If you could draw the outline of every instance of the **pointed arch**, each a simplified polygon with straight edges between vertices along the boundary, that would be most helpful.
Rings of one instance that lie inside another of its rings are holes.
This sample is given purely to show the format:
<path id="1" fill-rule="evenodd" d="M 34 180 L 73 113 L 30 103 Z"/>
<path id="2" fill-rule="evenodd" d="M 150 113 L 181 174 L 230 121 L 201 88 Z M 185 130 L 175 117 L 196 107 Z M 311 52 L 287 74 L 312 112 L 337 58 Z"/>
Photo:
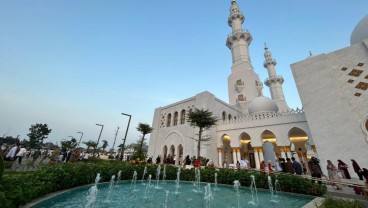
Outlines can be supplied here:
<path id="1" fill-rule="evenodd" d="M 225 121 L 226 119 L 226 112 L 224 110 L 222 113 L 222 120 Z"/>
<path id="2" fill-rule="evenodd" d="M 169 127 L 170 127 L 171 123 L 171 114 L 170 112 L 167 116 L 167 122 L 166 126 Z"/>
<path id="3" fill-rule="evenodd" d="M 178 124 L 178 119 L 179 115 L 177 111 L 174 113 L 174 117 L 173 126 L 177 126 Z"/>
<path id="4" fill-rule="evenodd" d="M 180 120 L 180 124 L 185 124 L 186 116 L 186 112 L 184 109 L 181 111 Z"/>

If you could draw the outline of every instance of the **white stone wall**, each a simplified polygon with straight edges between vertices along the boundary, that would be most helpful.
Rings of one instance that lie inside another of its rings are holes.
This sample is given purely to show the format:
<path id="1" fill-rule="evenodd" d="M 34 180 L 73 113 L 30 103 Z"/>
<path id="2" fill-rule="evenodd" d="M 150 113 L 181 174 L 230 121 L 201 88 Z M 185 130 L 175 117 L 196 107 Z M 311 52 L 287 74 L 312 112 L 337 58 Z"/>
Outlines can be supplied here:
<path id="1" fill-rule="evenodd" d="M 239 116 L 240 111 L 236 108 L 229 105 L 215 97 L 214 95 L 208 92 L 202 92 L 193 97 L 189 98 L 167 106 L 158 108 L 156 109 L 152 125 L 154 129 L 150 136 L 148 152 L 148 156 L 155 158 L 163 153 L 162 151 L 165 144 L 169 149 L 172 144 L 177 148 L 179 144 L 183 144 L 183 156 L 189 155 L 192 156 L 196 155 L 197 151 L 197 143 L 191 138 L 197 137 L 198 132 L 198 128 L 191 127 L 187 121 L 184 125 L 180 124 L 180 115 L 179 117 L 178 126 L 173 126 L 173 121 L 171 123 L 170 127 L 166 127 L 166 119 L 168 114 L 171 113 L 173 120 L 173 116 L 176 111 L 180 114 L 181 110 L 185 109 L 188 113 L 190 108 L 207 109 L 220 119 L 224 110 L 228 116 L 229 113 L 233 116 Z M 201 155 L 208 158 L 215 159 L 217 158 L 216 146 L 216 128 L 214 127 L 204 132 L 204 135 L 208 135 L 212 138 L 212 142 L 208 146 L 201 149 Z M 161 122 L 165 122 L 163 126 Z"/>
<path id="2" fill-rule="evenodd" d="M 368 150 L 367 135 L 364 131 L 363 121 L 368 117 L 368 91 L 355 88 L 359 82 L 368 82 L 368 78 L 364 78 L 368 75 L 368 40 L 331 53 L 315 56 L 291 65 L 292 70 L 309 125 L 321 162 L 322 171 L 326 172 L 326 160 L 331 160 L 335 165 L 338 158 L 350 165 L 349 171 L 353 177 L 357 177 L 352 168 L 350 159 L 355 159 L 361 167 L 368 168 Z M 354 69 L 358 69 L 364 72 L 358 77 L 350 76 L 349 73 Z M 362 93 L 358 98 L 354 93 Z M 357 66 L 358 63 L 364 63 L 364 66 Z M 344 66 L 347 70 L 342 70 Z M 349 80 L 354 80 L 350 84 Z"/>

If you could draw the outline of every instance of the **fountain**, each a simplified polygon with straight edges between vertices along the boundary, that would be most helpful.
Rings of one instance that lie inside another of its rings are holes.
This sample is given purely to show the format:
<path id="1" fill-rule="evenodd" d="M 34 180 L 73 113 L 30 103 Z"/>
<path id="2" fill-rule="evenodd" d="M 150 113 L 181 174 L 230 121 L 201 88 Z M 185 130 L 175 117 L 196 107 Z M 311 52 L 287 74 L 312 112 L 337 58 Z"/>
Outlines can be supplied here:
<path id="1" fill-rule="evenodd" d="M 215 186 L 214 190 L 217 191 L 218 190 L 217 183 L 217 173 L 215 173 Z"/>
<path id="2" fill-rule="evenodd" d="M 147 172 L 147 166 L 146 165 L 143 172 L 142 181 L 142 185 L 144 180 L 145 175 Z"/>
<path id="3" fill-rule="evenodd" d="M 109 202 L 110 194 L 112 189 L 114 185 L 115 180 L 115 176 L 114 174 L 111 178 L 109 188 L 107 197 L 105 201 L 105 202 Z"/>
<path id="4" fill-rule="evenodd" d="M 169 196 L 168 198 L 169 194 L 169 192 L 167 189 L 165 192 L 165 199 L 164 204 L 164 208 L 167 208 L 168 200 Z"/>
<path id="5" fill-rule="evenodd" d="M 211 204 L 211 200 L 215 199 L 213 197 L 213 195 L 211 190 L 211 186 L 209 182 L 206 187 L 205 185 L 205 195 L 204 197 L 206 205 L 206 208 L 210 208 Z"/>
<path id="6" fill-rule="evenodd" d="M 151 173 L 148 177 L 148 181 L 146 185 L 145 192 L 145 196 L 144 197 L 145 199 L 149 198 L 149 190 L 151 182 L 151 178 L 152 176 Z"/>
<path id="7" fill-rule="evenodd" d="M 278 197 L 278 192 L 281 191 L 280 185 L 278 179 L 277 180 L 277 176 L 276 174 L 275 185 L 274 184 L 275 192 L 275 197 Z"/>
<path id="8" fill-rule="evenodd" d="M 197 172 L 197 189 L 199 193 L 201 190 L 201 172 L 198 167 Z"/>
<path id="9" fill-rule="evenodd" d="M 155 188 L 157 189 L 161 188 L 157 185 L 159 184 L 159 180 L 161 171 L 161 167 L 159 164 L 156 171 L 156 184 Z"/>
<path id="10" fill-rule="evenodd" d="M 95 183 L 94 186 L 91 187 L 88 192 L 87 199 L 87 205 L 86 203 L 85 208 L 88 208 L 93 207 L 95 202 L 97 198 L 98 188 L 97 190 L 97 185 L 101 178 L 100 175 L 100 173 L 98 173 L 95 179 Z"/>
<path id="11" fill-rule="evenodd" d="M 271 200 L 270 201 L 275 203 L 279 202 L 273 198 L 275 198 L 274 193 L 272 182 L 272 180 L 271 176 L 268 176 L 268 183 L 271 195 Z"/>
<path id="12" fill-rule="evenodd" d="M 178 190 L 180 186 L 180 174 L 181 170 L 179 165 L 177 172 L 177 177 L 175 181 L 176 183 L 176 189 L 175 194 L 178 194 L 180 192 Z"/>
<path id="13" fill-rule="evenodd" d="M 138 172 L 134 171 L 131 183 L 131 188 L 134 187 L 133 191 L 137 191 L 136 187 L 137 173 Z"/>
<path id="14" fill-rule="evenodd" d="M 117 175 L 117 181 L 120 181 L 121 179 L 121 171 L 119 171 Z"/>
<path id="15" fill-rule="evenodd" d="M 251 175 L 251 183 L 250 187 L 252 196 L 252 200 L 247 203 L 253 205 L 259 206 L 258 205 L 259 203 L 257 190 L 255 180 L 255 176 L 253 175 Z"/>
<path id="16" fill-rule="evenodd" d="M 166 172 L 166 165 L 164 165 L 163 174 L 162 179 L 162 183 L 165 184 Z M 179 168 L 180 168 L 180 167 L 179 166 Z"/>
<path id="17" fill-rule="evenodd" d="M 238 206 L 237 207 L 239 208 L 240 206 L 240 199 L 239 188 L 241 185 L 239 181 L 237 180 L 236 180 L 232 183 L 234 183 L 234 187 L 237 193 L 237 198 Z"/>
<path id="18" fill-rule="evenodd" d="M 150 207 L 173 207 L 177 208 L 196 207 L 216 208 L 229 207 L 257 207 L 289 208 L 302 207 L 312 200 L 315 197 L 291 194 L 282 192 L 278 193 L 278 203 L 270 202 L 270 190 L 256 190 L 255 177 L 251 176 L 251 188 L 245 187 L 240 185 L 239 181 L 234 181 L 234 186 L 230 187 L 225 185 L 217 184 L 218 188 L 221 189 L 221 195 L 215 197 L 214 186 L 211 184 L 206 184 L 203 188 L 203 194 L 198 193 L 197 187 L 193 193 L 193 186 L 192 182 L 179 181 L 183 174 L 178 168 L 177 181 L 166 181 L 166 184 L 159 184 L 163 191 L 151 191 L 152 187 L 156 185 L 152 185 L 152 175 L 148 175 L 144 185 L 136 186 L 137 191 L 133 191 L 134 184 L 129 181 L 121 181 L 117 188 L 111 186 L 111 183 L 98 184 L 98 194 L 97 191 L 97 183 L 99 183 L 99 175 L 94 183 L 90 187 L 84 186 L 58 194 L 54 197 L 46 199 L 31 207 L 36 208 L 61 207 L 81 207 L 81 205 L 86 208 L 119 207 L 123 204 L 133 207 L 144 207 L 149 204 Z M 170 195 L 178 191 L 178 185 L 180 183 L 180 193 L 173 197 Z M 253 193 L 241 194 L 244 192 L 248 192 L 249 188 Z M 86 193 L 89 196 L 86 198 Z"/>

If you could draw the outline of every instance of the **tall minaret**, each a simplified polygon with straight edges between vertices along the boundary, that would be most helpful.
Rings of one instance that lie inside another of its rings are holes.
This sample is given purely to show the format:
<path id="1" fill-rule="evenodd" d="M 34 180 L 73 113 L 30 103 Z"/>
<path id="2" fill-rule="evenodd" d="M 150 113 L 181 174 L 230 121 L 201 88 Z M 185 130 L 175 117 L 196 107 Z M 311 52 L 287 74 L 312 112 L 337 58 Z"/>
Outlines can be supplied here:
<path id="1" fill-rule="evenodd" d="M 229 101 L 230 105 L 236 105 L 242 109 L 244 113 L 248 113 L 247 108 L 248 103 L 254 98 L 261 95 L 262 90 L 262 84 L 259 79 L 258 75 L 254 72 L 249 53 L 249 46 L 252 40 L 251 34 L 246 30 L 242 30 L 242 24 L 245 19 L 243 13 L 239 10 L 239 6 L 237 5 L 236 0 L 232 0 L 230 8 L 230 14 L 228 18 L 228 24 L 232 29 L 232 33 L 229 34 L 227 39 L 226 46 L 231 49 L 232 55 L 232 60 L 233 64 L 231 73 L 228 78 L 228 83 Z"/>
<path id="2" fill-rule="evenodd" d="M 275 64 L 276 65 L 277 64 L 275 59 L 272 58 L 272 54 L 271 53 L 268 49 L 267 45 L 265 44 L 265 48 L 264 58 L 265 56 L 264 67 L 268 70 L 268 74 L 269 76 L 265 81 L 265 85 L 269 87 L 270 89 L 271 96 L 278 106 L 280 111 L 282 112 L 283 111 L 290 110 L 285 100 L 283 91 L 282 86 L 282 85 L 284 81 L 283 77 L 276 74 Z"/>

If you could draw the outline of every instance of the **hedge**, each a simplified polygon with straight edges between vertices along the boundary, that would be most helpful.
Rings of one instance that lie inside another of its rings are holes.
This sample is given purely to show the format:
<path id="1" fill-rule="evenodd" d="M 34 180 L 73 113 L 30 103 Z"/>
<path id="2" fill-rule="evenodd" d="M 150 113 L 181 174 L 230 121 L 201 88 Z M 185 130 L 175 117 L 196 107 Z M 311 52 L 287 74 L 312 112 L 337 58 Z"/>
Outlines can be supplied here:
<path id="1" fill-rule="evenodd" d="M 131 180 L 134 171 L 138 172 L 138 179 L 141 179 L 145 165 L 133 165 L 119 161 L 96 161 L 57 164 L 43 167 L 31 172 L 13 172 L 4 174 L 2 184 L 0 184 L 0 207 L 19 207 L 45 195 L 54 192 L 93 183 L 97 174 L 100 173 L 101 177 L 100 182 L 106 182 L 110 181 L 111 176 L 121 171 L 121 180 Z M 267 175 L 261 175 L 257 172 L 247 171 L 248 170 L 235 171 L 227 169 L 221 169 L 217 171 L 214 169 L 205 169 L 201 171 L 201 182 L 208 182 L 213 183 L 215 173 L 217 172 L 217 180 L 219 184 L 233 184 L 233 180 L 238 180 L 244 186 L 250 186 L 251 182 L 251 175 L 255 175 L 257 187 L 268 189 Z M 292 175 L 282 175 L 277 176 L 282 191 L 317 196 L 322 196 L 326 191 L 326 187 L 312 182 L 310 180 Z M 166 180 L 176 180 L 177 167 L 169 165 L 166 168 Z M 181 180 L 186 181 L 194 181 L 194 170 L 184 169 L 181 172 Z M 157 165 L 151 164 L 147 166 L 147 176 L 150 174 L 155 177 Z M 276 176 L 272 175 L 274 182 Z"/>

